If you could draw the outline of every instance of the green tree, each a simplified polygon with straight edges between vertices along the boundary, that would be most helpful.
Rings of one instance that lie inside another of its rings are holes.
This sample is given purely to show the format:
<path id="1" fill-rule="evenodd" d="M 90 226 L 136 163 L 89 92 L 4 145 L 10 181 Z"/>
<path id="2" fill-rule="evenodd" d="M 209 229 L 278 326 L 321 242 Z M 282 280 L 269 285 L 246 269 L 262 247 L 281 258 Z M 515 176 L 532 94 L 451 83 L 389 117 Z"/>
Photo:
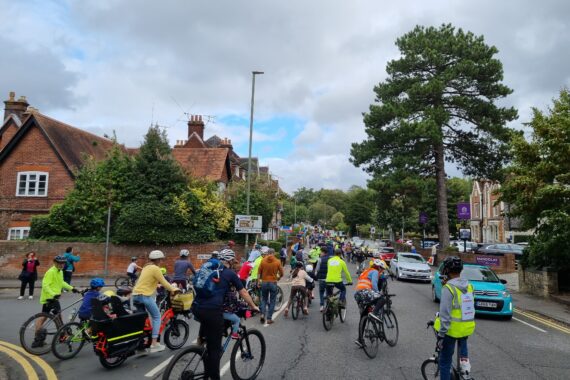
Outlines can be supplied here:
<path id="1" fill-rule="evenodd" d="M 309 222 L 309 209 L 303 204 L 297 202 L 296 206 L 294 200 L 288 199 L 283 201 L 282 206 L 283 204 L 282 225 L 294 225 L 295 221 L 300 222 Z"/>
<path id="2" fill-rule="evenodd" d="M 344 220 L 344 215 L 343 213 L 339 211 L 332 215 L 330 222 L 333 228 L 338 228 L 339 225 L 345 225 Z"/>
<path id="3" fill-rule="evenodd" d="M 268 181 L 261 178 L 251 181 L 250 202 L 250 215 L 262 215 L 263 231 L 267 231 L 268 226 L 273 217 L 273 213 L 277 210 L 278 201 L 277 197 L 276 190 Z M 226 192 L 227 203 L 234 215 L 246 214 L 247 194 L 247 186 L 245 181 L 243 182 L 233 182 Z"/>
<path id="4" fill-rule="evenodd" d="M 335 208 L 324 203 L 319 201 L 310 205 L 309 210 L 309 216 L 311 223 L 315 224 L 320 223 L 327 227 L 330 227 L 330 219 L 333 217 L 331 216 L 337 212 Z"/>
<path id="5" fill-rule="evenodd" d="M 483 37 L 443 24 L 440 28 L 417 26 L 414 30 L 397 39 L 396 43 L 402 56 L 387 63 L 388 79 L 374 88 L 378 104 L 370 105 L 370 111 L 363 116 L 368 140 L 352 145 L 351 162 L 380 178 L 400 171 L 424 177 L 435 177 L 436 185 L 439 238 L 444 247 L 449 244 L 449 228 L 445 165 L 446 161 L 455 163 L 468 175 L 494 179 L 508 156 L 508 143 L 512 134 L 505 124 L 518 116 L 514 108 L 498 107 L 495 102 L 513 92 L 508 87 L 502 84 L 503 70 L 501 62 L 494 57 L 498 51 L 496 47 L 486 45 Z"/>
<path id="6" fill-rule="evenodd" d="M 527 124 L 533 130 L 529 142 L 521 135 L 516 136 L 513 142 L 513 161 L 511 166 L 506 169 L 506 180 L 501 188 L 501 200 L 511 204 L 510 216 L 519 218 L 524 229 L 536 229 L 523 258 L 523 265 L 537 267 L 551 267 L 570 270 L 570 251 L 568 244 L 570 237 L 570 92 L 565 88 L 546 114 L 535 108 L 531 122 Z"/>
<path id="7" fill-rule="evenodd" d="M 322 189 L 318 191 L 317 190 L 315 200 L 319 201 L 332 207 L 339 211 L 344 210 L 346 206 L 346 202 L 348 197 L 346 193 L 341 190 L 335 189 Z"/>
<path id="8" fill-rule="evenodd" d="M 307 206 L 305 207 L 309 207 L 311 204 L 315 202 L 316 195 L 315 191 L 311 188 L 308 189 L 304 187 L 301 187 L 301 188 L 295 191 L 293 195 L 293 196 L 297 201 L 297 205 L 301 204 Z"/>
<path id="9" fill-rule="evenodd" d="M 370 224 L 372 220 L 371 216 L 374 209 L 374 202 L 373 200 L 374 194 L 371 190 L 360 188 L 362 187 L 354 186 L 348 191 L 348 195 L 345 208 L 344 221 L 349 227 L 351 235 L 357 233 L 356 226 L 359 225 Z"/>

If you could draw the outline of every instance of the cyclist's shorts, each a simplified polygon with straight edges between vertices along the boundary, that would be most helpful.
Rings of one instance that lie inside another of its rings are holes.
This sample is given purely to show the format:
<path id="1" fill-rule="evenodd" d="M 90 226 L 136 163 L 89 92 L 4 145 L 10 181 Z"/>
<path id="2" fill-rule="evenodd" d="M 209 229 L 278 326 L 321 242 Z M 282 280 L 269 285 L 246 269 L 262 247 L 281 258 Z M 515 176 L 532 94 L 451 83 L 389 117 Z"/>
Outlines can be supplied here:
<path id="1" fill-rule="evenodd" d="M 61 308 L 60 304 L 58 300 L 49 300 L 44 304 L 42 306 L 42 312 L 44 313 L 48 313 L 57 314 L 61 312 Z"/>
<path id="2" fill-rule="evenodd" d="M 370 289 L 364 289 L 356 292 L 354 296 L 357 303 L 360 304 L 369 304 L 374 302 L 381 297 L 381 293 Z"/>

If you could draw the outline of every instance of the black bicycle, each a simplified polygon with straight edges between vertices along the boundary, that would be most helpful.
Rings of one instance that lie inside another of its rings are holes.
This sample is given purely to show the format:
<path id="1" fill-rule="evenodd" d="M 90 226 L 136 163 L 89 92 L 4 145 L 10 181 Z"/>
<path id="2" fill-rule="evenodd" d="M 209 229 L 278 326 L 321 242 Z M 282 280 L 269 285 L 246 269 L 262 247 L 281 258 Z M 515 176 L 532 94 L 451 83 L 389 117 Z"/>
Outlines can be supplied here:
<path id="1" fill-rule="evenodd" d="M 123 275 L 118 277 L 115 281 L 115 287 L 118 289 L 124 287 L 128 287 L 132 288 L 134 287 L 136 282 L 136 278 L 134 279 L 127 275 Z"/>
<path id="2" fill-rule="evenodd" d="M 264 363 L 266 352 L 266 345 L 265 340 L 261 332 L 256 329 L 247 329 L 244 325 L 240 323 L 240 327 L 238 332 L 239 336 L 232 350 L 230 360 L 230 368 L 233 379 L 244 380 L 253 380 L 258 377 L 262 369 Z M 162 377 L 163 380 L 181 380 L 206 379 L 204 361 L 207 354 L 206 345 L 191 345 L 179 352 L 169 363 Z M 227 350 L 231 341 L 231 323 L 225 319 L 225 324 L 227 337 L 222 346 L 222 356 Z M 241 318 L 245 318 L 246 314 L 245 309 L 238 314 Z"/>
<path id="3" fill-rule="evenodd" d="M 326 331 L 329 331 L 332 327 L 334 321 L 338 316 L 342 324 L 346 319 L 346 305 L 343 305 L 340 300 L 340 290 L 336 289 L 332 290 L 335 284 L 333 283 L 326 283 L 327 291 L 327 295 L 325 299 L 324 310 L 323 308 L 322 317 L 323 325 Z"/>
<path id="4" fill-rule="evenodd" d="M 422 363 L 421 370 L 422 376 L 424 380 L 439 379 L 439 357 L 440 351 L 436 344 L 436 347 L 434 355 Z M 463 374 L 460 369 L 460 350 L 459 339 L 457 342 L 457 358 L 456 363 L 452 365 L 451 372 L 451 380 L 474 380 L 469 374 Z M 427 328 L 432 327 L 437 339 L 437 332 L 434 327 L 434 320 L 427 322 Z"/>
<path id="5" fill-rule="evenodd" d="M 305 297 L 305 296 L 302 291 L 298 290 L 296 290 L 294 295 L 293 298 L 291 306 L 292 307 L 291 311 L 292 317 L 294 320 L 298 320 L 297 319 L 302 312 L 303 314 L 303 309 L 304 299 L 306 298 L 310 298 L 310 294 L 309 297 Z"/>
<path id="6" fill-rule="evenodd" d="M 393 347 L 397 344 L 399 333 L 397 318 L 391 308 L 392 302 L 391 298 L 396 294 L 384 294 L 386 301 L 384 307 L 380 310 L 380 314 L 377 316 L 373 314 L 374 304 L 366 305 L 361 312 L 361 318 L 359 324 L 359 340 L 361 347 L 369 358 L 375 358 L 377 354 L 380 341 L 385 341 L 389 346 Z"/>

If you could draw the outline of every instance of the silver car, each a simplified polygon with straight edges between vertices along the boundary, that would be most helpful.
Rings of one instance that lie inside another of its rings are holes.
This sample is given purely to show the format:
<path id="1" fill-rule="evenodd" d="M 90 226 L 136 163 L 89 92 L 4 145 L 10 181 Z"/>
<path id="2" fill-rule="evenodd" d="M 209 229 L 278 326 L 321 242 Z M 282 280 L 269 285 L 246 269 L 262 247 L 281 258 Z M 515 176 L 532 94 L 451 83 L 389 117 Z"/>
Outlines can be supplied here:
<path id="1" fill-rule="evenodd" d="M 395 257 L 391 261 L 390 268 L 398 280 L 408 279 L 413 280 L 420 280 L 428 283 L 431 282 L 432 276 L 430 267 L 421 255 L 414 253 L 402 252 L 398 252 Z"/>

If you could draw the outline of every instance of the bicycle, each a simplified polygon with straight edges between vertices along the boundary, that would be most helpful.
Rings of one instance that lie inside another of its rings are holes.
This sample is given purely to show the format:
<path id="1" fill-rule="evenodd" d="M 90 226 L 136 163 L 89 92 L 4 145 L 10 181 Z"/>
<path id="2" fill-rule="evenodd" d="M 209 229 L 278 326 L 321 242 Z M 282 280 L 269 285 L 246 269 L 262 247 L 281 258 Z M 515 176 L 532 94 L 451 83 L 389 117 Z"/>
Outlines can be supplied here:
<path id="1" fill-rule="evenodd" d="M 374 304 L 369 304 L 363 307 L 359 324 L 359 341 L 363 350 L 368 357 L 372 359 L 376 357 L 378 351 L 379 343 L 385 341 L 390 347 L 394 347 L 397 343 L 399 332 L 397 319 L 391 308 L 392 300 L 390 299 L 396 295 L 384 293 L 386 299 L 386 303 L 380 312 L 380 321 L 371 315 L 374 308 Z M 383 285 L 383 290 L 387 292 L 387 288 Z"/>
<path id="2" fill-rule="evenodd" d="M 132 288 L 135 286 L 136 280 L 127 275 L 123 275 L 118 277 L 115 281 L 115 287 L 118 289 L 122 287 L 128 287 Z"/>
<path id="3" fill-rule="evenodd" d="M 334 320 L 338 316 L 341 322 L 344 323 L 346 319 L 346 306 L 341 305 L 340 298 L 340 290 L 336 289 L 332 291 L 328 290 L 336 284 L 332 283 L 326 283 L 327 291 L 327 295 L 325 299 L 324 308 L 322 313 L 322 317 L 323 325 L 326 331 L 331 330 Z"/>
<path id="4" fill-rule="evenodd" d="M 303 298 L 309 298 L 310 300 L 310 294 L 309 297 L 304 297 L 301 291 L 297 290 L 295 292 L 291 306 L 292 306 L 291 312 L 293 320 L 297 320 L 298 316 L 303 312 Z"/>
<path id="5" fill-rule="evenodd" d="M 77 317 L 79 308 L 74 306 L 81 302 L 84 294 L 89 290 L 87 288 L 79 293 L 82 297 L 66 307 L 55 313 L 53 309 L 48 313 L 42 312 L 35 314 L 22 324 L 19 333 L 19 338 L 21 346 L 29 353 L 35 355 L 43 355 L 47 353 L 51 350 L 51 339 L 64 324 L 62 317 L 63 312 L 71 308 L 72 310 L 68 321 L 73 322 Z"/>
<path id="6" fill-rule="evenodd" d="M 238 332 L 239 336 L 232 350 L 230 360 L 230 368 L 233 379 L 246 380 L 253 380 L 258 377 L 262 369 L 264 363 L 266 352 L 266 345 L 265 340 L 261 332 L 256 329 L 247 329 L 246 326 L 240 323 L 240 327 Z M 181 351 L 174 356 L 166 368 L 162 378 L 164 380 L 181 379 L 179 380 L 205 379 L 204 359 L 207 354 L 206 345 L 202 346 L 198 345 L 191 345 Z M 225 320 L 225 325 L 227 337 L 222 346 L 222 355 L 226 352 L 231 341 L 231 323 Z M 238 315 L 242 318 L 246 318 L 247 311 L 243 311 Z M 242 370 L 242 363 L 244 368 L 249 368 L 250 371 Z"/>
<path id="7" fill-rule="evenodd" d="M 250 296 L 256 305 L 256 306 L 260 306 L 261 298 L 261 286 L 258 286 L 256 282 L 250 281 L 247 290 Z M 280 310 L 283 305 L 284 301 L 284 294 L 282 288 L 277 284 L 277 294 L 275 303 L 275 307 L 274 311 Z"/>
<path id="8" fill-rule="evenodd" d="M 439 379 L 439 357 L 440 351 L 436 344 L 435 352 L 433 356 L 423 362 L 421 366 L 421 370 L 422 376 L 424 380 L 435 379 Z M 467 374 L 463 374 L 460 369 L 460 350 L 459 339 L 457 342 L 457 349 L 456 351 L 457 359 L 455 364 L 452 363 L 451 374 L 451 380 L 473 380 L 473 377 Z M 434 321 L 430 320 L 427 324 L 427 328 L 433 327 L 432 328 L 437 339 L 437 332 L 434 327 Z"/>

